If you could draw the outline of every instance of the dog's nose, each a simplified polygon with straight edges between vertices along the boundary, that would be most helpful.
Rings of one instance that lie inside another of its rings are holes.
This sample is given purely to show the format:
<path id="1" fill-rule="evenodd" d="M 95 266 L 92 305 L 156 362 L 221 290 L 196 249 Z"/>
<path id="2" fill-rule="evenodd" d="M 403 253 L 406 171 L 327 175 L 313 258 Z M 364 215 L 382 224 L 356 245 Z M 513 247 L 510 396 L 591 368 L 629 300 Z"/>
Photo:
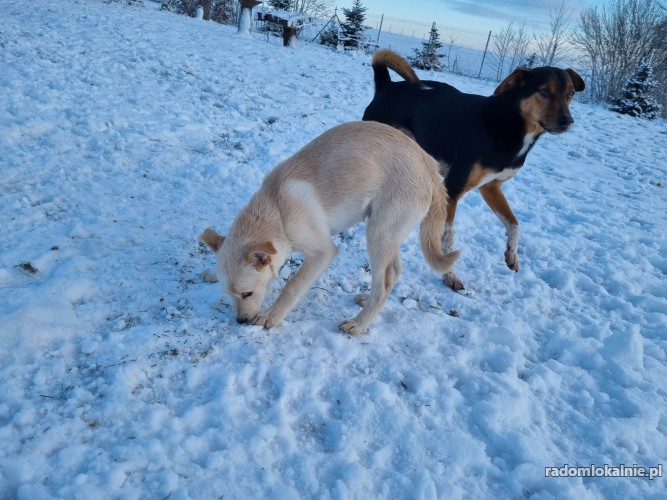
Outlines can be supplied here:
<path id="1" fill-rule="evenodd" d="M 570 116 L 565 115 L 561 115 L 558 119 L 558 125 L 563 128 L 568 127 L 574 122 L 573 118 Z"/>
<path id="2" fill-rule="evenodd" d="M 236 319 L 237 323 L 242 324 L 246 324 L 248 322 L 248 318 L 238 317 Z"/>

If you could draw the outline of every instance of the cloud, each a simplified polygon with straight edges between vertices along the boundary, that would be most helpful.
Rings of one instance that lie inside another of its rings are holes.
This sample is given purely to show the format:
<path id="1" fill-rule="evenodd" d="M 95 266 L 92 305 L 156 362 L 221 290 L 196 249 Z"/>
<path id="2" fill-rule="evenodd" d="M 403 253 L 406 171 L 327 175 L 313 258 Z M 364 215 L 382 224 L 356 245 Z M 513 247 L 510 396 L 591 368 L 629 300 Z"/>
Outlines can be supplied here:
<path id="1" fill-rule="evenodd" d="M 559 7 L 561 0 L 440 0 L 447 8 L 469 16 L 505 21 L 525 22 L 530 25 L 541 26 L 548 24 L 551 11 Z M 573 10 L 573 20 L 577 16 L 579 11 L 587 5 L 583 0 L 571 0 L 566 3 L 566 8 Z"/>

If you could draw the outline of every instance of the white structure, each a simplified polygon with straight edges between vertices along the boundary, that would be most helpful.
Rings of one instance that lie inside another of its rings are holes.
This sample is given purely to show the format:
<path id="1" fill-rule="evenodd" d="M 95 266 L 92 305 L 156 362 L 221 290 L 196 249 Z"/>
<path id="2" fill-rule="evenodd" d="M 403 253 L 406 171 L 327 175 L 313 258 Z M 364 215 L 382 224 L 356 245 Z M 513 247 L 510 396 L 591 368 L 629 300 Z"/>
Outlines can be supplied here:
<path id="1" fill-rule="evenodd" d="M 252 9 L 256 6 L 261 3 L 261 1 L 255 0 L 240 0 L 241 8 L 241 12 L 240 14 L 238 34 L 250 36 L 252 25 Z"/>

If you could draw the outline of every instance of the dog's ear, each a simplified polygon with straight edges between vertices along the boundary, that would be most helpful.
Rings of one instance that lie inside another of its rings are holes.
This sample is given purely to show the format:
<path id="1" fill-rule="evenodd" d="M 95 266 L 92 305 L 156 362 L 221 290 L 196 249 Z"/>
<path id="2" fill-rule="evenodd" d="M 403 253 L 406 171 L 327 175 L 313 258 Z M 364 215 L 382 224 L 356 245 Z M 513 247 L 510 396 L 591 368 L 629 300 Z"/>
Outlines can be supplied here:
<path id="1" fill-rule="evenodd" d="M 225 237 L 221 235 L 211 228 L 207 228 L 199 237 L 202 242 L 204 242 L 215 254 L 219 250 L 223 243 L 225 239 Z"/>
<path id="2" fill-rule="evenodd" d="M 278 254 L 272 242 L 267 241 L 250 246 L 245 260 L 254 265 L 255 269 L 259 270 L 270 264 L 272 260 L 272 256 Z"/>
<path id="3" fill-rule="evenodd" d="M 576 73 L 572 68 L 568 68 L 564 70 L 570 77 L 573 83 L 575 91 L 578 92 L 585 90 L 585 83 L 578 73 Z"/>
<path id="4" fill-rule="evenodd" d="M 518 68 L 504 80 L 500 84 L 496 89 L 492 95 L 496 96 L 506 91 L 520 86 L 524 84 L 525 78 L 526 70 L 522 68 Z"/>

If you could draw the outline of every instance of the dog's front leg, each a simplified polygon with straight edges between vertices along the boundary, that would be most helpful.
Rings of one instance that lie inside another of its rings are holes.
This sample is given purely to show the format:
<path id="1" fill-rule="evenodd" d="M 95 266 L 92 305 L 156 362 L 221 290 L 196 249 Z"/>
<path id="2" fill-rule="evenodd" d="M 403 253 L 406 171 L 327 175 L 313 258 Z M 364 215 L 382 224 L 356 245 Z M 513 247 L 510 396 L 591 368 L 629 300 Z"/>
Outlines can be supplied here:
<path id="1" fill-rule="evenodd" d="M 505 261 L 508 267 L 517 273 L 519 269 L 518 249 L 519 233 L 519 224 L 508 203 L 501 189 L 501 182 L 496 181 L 480 187 L 480 192 L 483 198 L 504 225 L 506 230 L 507 242 L 505 254 Z"/>
<path id="2" fill-rule="evenodd" d="M 254 323 L 262 326 L 268 329 L 276 326 L 280 324 L 289 311 L 295 306 L 302 297 L 311 287 L 320 274 L 328 267 L 338 254 L 338 248 L 329 240 L 330 245 L 315 251 L 304 252 L 304 259 L 302 265 L 294 276 L 289 280 L 273 305 L 264 313 L 260 314 L 255 318 Z M 329 238 L 325 237 L 325 241 Z"/>

